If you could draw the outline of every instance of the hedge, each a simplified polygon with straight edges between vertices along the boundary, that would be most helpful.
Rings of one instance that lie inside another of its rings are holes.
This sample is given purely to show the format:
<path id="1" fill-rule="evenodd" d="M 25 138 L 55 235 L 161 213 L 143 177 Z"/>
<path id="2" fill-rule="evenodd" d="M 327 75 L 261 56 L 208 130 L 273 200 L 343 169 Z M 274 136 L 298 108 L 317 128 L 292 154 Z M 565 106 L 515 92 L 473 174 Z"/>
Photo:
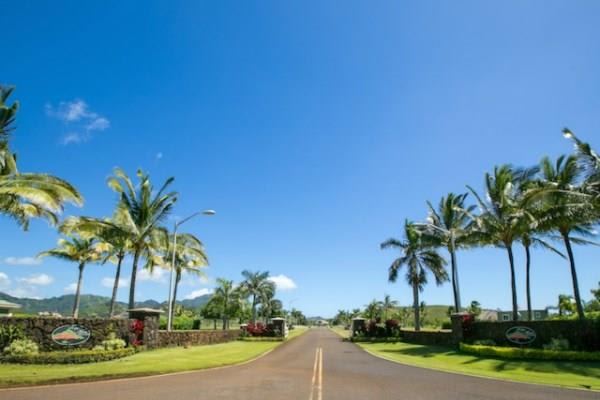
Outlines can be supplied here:
<path id="1" fill-rule="evenodd" d="M 255 342 L 277 342 L 284 341 L 284 338 L 280 337 L 261 337 L 245 336 L 241 336 L 236 339 L 240 341 Z"/>
<path id="2" fill-rule="evenodd" d="M 500 347 L 496 346 L 474 345 L 460 343 L 459 347 L 462 352 L 475 355 L 484 356 L 489 356 L 507 359 L 525 359 L 544 360 L 567 361 L 600 361 L 600 352 L 564 351 L 529 348 Z"/>
<path id="3" fill-rule="evenodd" d="M 136 349 L 132 347 L 122 349 L 97 351 L 97 350 L 54 351 L 50 352 L 43 352 L 36 354 L 14 356 L 0 355 L 0 362 L 5 363 L 38 364 L 79 364 L 106 361 L 126 357 L 135 354 Z"/>

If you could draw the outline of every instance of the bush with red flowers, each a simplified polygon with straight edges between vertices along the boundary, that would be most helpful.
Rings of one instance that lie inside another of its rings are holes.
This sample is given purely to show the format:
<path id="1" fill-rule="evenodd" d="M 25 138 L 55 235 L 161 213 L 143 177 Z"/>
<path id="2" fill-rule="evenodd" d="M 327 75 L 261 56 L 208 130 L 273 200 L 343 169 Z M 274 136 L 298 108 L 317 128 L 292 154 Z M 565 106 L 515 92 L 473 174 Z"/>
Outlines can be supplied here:
<path id="1" fill-rule="evenodd" d="M 137 319 L 133 319 L 130 325 L 130 329 L 134 336 L 133 340 L 131 344 L 134 346 L 139 346 L 143 345 L 143 337 L 144 325 L 144 321 Z"/>

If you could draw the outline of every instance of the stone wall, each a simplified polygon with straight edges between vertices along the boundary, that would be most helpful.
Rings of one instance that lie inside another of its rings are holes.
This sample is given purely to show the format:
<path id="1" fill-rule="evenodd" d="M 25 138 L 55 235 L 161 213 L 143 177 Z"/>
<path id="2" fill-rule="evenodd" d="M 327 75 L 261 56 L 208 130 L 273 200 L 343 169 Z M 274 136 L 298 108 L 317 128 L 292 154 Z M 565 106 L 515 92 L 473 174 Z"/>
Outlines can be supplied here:
<path id="1" fill-rule="evenodd" d="M 128 344 L 130 340 L 129 325 L 129 320 L 125 319 L 81 319 L 63 318 L 27 317 L 23 318 L 19 317 L 13 317 L 9 318 L 0 318 L 0 322 L 1 326 L 12 325 L 20 326 L 26 337 L 36 342 L 42 351 L 57 350 L 64 350 L 70 348 L 90 348 L 101 343 L 111 332 L 115 333 L 116 337 L 125 340 Z M 81 345 L 73 346 L 63 346 L 54 342 L 51 337 L 53 330 L 60 326 L 74 324 L 80 325 L 85 327 L 91 332 L 91 336 L 89 340 Z"/>
<path id="2" fill-rule="evenodd" d="M 454 344 L 452 332 L 448 331 L 424 331 L 402 330 L 401 335 L 403 341 L 410 343 L 426 345 L 449 345 Z"/>
<path id="3" fill-rule="evenodd" d="M 189 346 L 213 344 L 228 342 L 236 340 L 240 336 L 241 332 L 240 330 L 197 330 L 175 331 L 170 332 L 160 330 L 162 331 L 158 331 L 158 347 L 185 346 Z"/>
<path id="4" fill-rule="evenodd" d="M 514 326 L 524 326 L 533 329 L 536 333 L 536 339 L 526 347 L 532 347 L 541 348 L 545 344 L 549 343 L 553 338 L 563 338 L 568 340 L 572 349 L 577 350 L 600 351 L 600 320 L 546 320 L 544 321 L 519 321 L 515 322 L 511 321 L 502 322 L 480 321 L 473 322 L 470 326 L 465 326 L 463 330 L 464 341 L 468 343 L 472 343 L 477 340 L 492 339 L 498 346 L 519 346 L 512 343 L 507 340 L 505 334 L 508 329 Z"/>

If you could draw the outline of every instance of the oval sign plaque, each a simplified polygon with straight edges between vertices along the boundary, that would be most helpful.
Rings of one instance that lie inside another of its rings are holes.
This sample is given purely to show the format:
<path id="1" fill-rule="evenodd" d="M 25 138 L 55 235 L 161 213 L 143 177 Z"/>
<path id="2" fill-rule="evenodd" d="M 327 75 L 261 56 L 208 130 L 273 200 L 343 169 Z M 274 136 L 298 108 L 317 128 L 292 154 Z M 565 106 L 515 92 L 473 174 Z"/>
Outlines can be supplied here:
<path id="1" fill-rule="evenodd" d="M 536 332 L 532 329 L 528 327 L 522 326 L 515 326 L 508 329 L 505 333 L 506 338 L 511 342 L 516 344 L 523 345 L 532 343 L 536 338 Z"/>
<path id="2" fill-rule="evenodd" d="M 54 342 L 60 345 L 65 346 L 73 346 L 85 343 L 90 339 L 91 333 L 89 329 L 83 326 L 74 324 L 72 325 L 66 325 L 60 326 L 53 330 L 51 337 Z"/>

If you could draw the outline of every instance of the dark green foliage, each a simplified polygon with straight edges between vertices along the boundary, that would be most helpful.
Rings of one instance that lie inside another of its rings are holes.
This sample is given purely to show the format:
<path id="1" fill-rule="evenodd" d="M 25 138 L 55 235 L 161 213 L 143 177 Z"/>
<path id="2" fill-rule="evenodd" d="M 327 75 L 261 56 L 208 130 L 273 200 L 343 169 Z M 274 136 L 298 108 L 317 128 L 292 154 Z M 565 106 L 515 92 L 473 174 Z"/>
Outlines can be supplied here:
<path id="1" fill-rule="evenodd" d="M 600 352 L 567 351 L 557 350 L 551 350 L 524 348 L 502 347 L 476 345 L 472 345 L 461 343 L 459 347 L 462 352 L 479 356 L 494 357 L 509 359 L 553 360 L 562 361 L 600 361 Z"/>
<path id="2" fill-rule="evenodd" d="M 0 328 L 0 351 L 6 347 L 16 340 L 20 340 L 25 338 L 23 330 L 20 326 L 14 325 L 2 325 Z"/>
<path id="3" fill-rule="evenodd" d="M 81 364 L 94 362 L 107 361 L 133 355 L 137 351 L 132 347 L 114 350 L 104 350 L 100 351 L 96 350 L 57 351 L 49 352 L 44 352 L 33 355 L 9 356 L 4 356 L 0 357 L 0 362 L 5 363 L 36 364 Z"/>

